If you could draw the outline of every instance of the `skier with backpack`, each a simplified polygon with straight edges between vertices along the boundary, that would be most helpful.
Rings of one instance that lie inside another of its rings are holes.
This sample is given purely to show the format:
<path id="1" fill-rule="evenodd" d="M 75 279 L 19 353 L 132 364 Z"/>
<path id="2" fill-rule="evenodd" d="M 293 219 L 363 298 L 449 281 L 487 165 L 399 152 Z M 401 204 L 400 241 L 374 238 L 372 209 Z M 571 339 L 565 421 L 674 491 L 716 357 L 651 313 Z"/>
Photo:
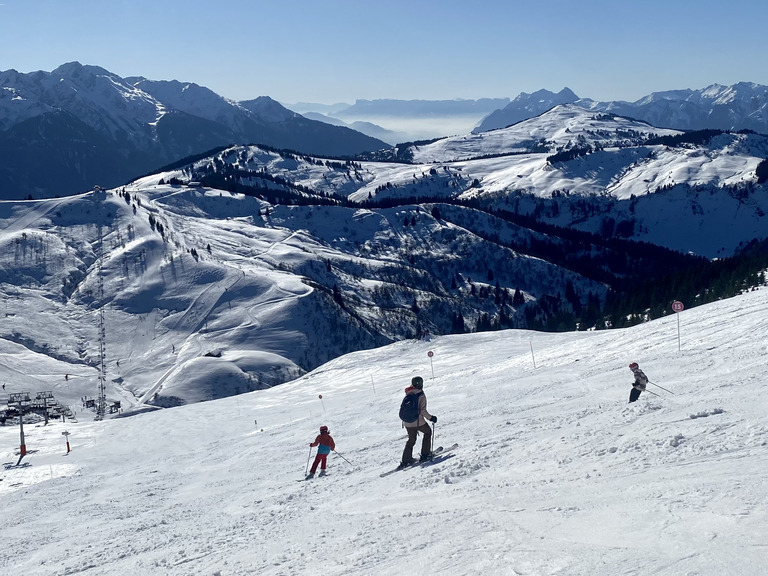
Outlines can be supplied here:
<path id="1" fill-rule="evenodd" d="M 412 454 L 419 432 L 423 433 L 420 462 L 432 459 L 432 448 L 431 444 L 433 432 L 428 422 L 437 423 L 437 417 L 430 414 L 427 410 L 427 400 L 423 390 L 423 379 L 417 376 L 412 378 L 411 385 L 405 389 L 405 396 L 401 404 L 399 415 L 408 434 L 408 439 L 404 449 L 400 466 L 404 467 L 416 462 Z"/>
<path id="2" fill-rule="evenodd" d="M 633 362 L 628 366 L 633 373 L 635 380 L 630 391 L 629 402 L 631 403 L 636 401 L 639 397 L 642 391 L 645 391 L 649 380 L 642 370 L 640 370 L 638 363 Z"/>
<path id="3" fill-rule="evenodd" d="M 320 434 L 316 437 L 315 441 L 310 444 L 310 447 L 318 447 L 316 456 L 307 479 L 313 478 L 319 464 L 321 470 L 320 474 L 321 476 L 325 475 L 327 457 L 330 452 L 335 450 L 335 444 L 333 439 L 330 434 L 327 426 L 323 425 L 319 430 Z"/>

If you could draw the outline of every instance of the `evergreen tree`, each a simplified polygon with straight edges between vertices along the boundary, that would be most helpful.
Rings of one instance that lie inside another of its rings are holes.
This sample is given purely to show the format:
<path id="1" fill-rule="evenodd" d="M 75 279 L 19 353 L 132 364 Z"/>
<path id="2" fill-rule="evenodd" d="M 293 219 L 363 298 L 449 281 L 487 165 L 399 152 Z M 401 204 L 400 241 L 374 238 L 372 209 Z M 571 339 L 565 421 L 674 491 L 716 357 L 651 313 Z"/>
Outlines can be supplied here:
<path id="1" fill-rule="evenodd" d="M 345 308 L 345 305 L 340 291 L 337 284 L 334 284 L 332 289 L 333 293 L 333 298 L 334 300 L 340 307 Z"/>
<path id="2" fill-rule="evenodd" d="M 765 159 L 758 164 L 756 168 L 756 172 L 757 182 L 759 184 L 765 183 L 768 179 L 768 159 Z"/>

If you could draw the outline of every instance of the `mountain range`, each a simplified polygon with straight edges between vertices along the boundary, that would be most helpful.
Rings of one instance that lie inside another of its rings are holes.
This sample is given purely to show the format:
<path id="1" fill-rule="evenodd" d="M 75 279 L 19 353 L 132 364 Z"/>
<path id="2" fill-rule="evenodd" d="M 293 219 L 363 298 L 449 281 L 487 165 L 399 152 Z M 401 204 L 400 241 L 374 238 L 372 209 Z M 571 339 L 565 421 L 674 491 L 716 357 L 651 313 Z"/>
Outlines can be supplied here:
<path id="1" fill-rule="evenodd" d="M 619 327 L 671 313 L 670 302 L 677 297 L 691 307 L 762 283 L 765 256 L 754 248 L 765 239 L 768 195 L 760 173 L 768 153 L 768 137 L 750 132 L 680 132 L 566 103 L 507 128 L 384 150 L 356 160 L 331 159 L 251 145 L 231 146 L 184 161 L 111 190 L 98 189 L 68 198 L 0 202 L 0 278 L 7 309 L 0 337 L 43 356 L 91 367 L 98 363 L 96 310 L 104 310 L 110 329 L 121 332 L 109 348 L 110 395 L 160 407 L 215 398 L 285 382 L 345 353 L 411 338 L 508 328 L 563 330 Z M 200 364 L 217 378 L 198 378 Z M 14 314 L 22 301 L 25 316 Z"/>
<path id="2" fill-rule="evenodd" d="M 382 131 L 382 127 L 402 126 L 401 118 L 410 118 L 414 123 L 422 122 L 433 131 L 433 137 L 455 134 L 456 119 L 475 118 L 472 128 L 465 132 L 479 133 L 509 126 L 539 115 L 560 104 L 575 104 L 588 110 L 606 112 L 633 118 L 661 127 L 685 131 L 706 129 L 739 130 L 747 129 L 768 134 L 768 86 L 743 82 L 729 86 L 714 84 L 699 90 L 674 90 L 652 93 L 634 102 L 616 101 L 598 101 L 588 98 L 581 98 L 567 87 L 556 93 L 543 89 L 529 94 L 524 92 L 513 99 L 486 99 L 424 102 L 419 100 L 360 100 L 352 104 L 339 103 L 329 106 L 319 104 L 299 103 L 288 106 L 304 114 L 315 114 L 315 119 L 336 123 L 352 119 L 356 120 L 367 119 L 378 123 L 374 132 L 361 125 L 359 130 L 372 134 L 381 134 L 383 139 L 393 144 L 407 141 L 407 137 L 393 142 L 393 135 Z M 434 121 L 437 117 L 443 122 L 442 132 Z M 394 132 L 404 138 L 404 133 Z M 422 136 L 416 139 L 429 139 Z"/>
<path id="3" fill-rule="evenodd" d="M 71 62 L 49 72 L 20 73 L 14 70 L 0 71 L 0 198 L 40 198 L 74 194 L 98 185 L 109 189 L 186 157 L 231 144 L 255 144 L 325 157 L 348 158 L 363 153 L 391 148 L 396 143 L 502 128 L 536 116 L 559 104 L 571 103 L 587 109 L 631 117 L 661 127 L 682 130 L 716 129 L 731 130 L 748 129 L 768 134 L 768 87 L 745 82 L 730 86 L 713 85 L 701 90 L 679 90 L 654 93 L 635 102 L 600 102 L 575 96 L 567 87 L 557 94 L 543 90 L 510 98 L 483 98 L 475 100 L 359 100 L 352 104 L 320 105 L 304 103 L 294 105 L 304 116 L 265 96 L 237 103 L 191 82 L 155 81 L 140 77 L 122 78 L 100 67 Z"/>
<path id="4" fill-rule="evenodd" d="M 224 145 L 254 143 L 319 155 L 346 156 L 387 147 L 386 143 L 349 129 L 311 120 L 288 110 L 266 96 L 242 102 L 230 101 L 197 84 L 174 81 L 153 81 L 142 78 L 122 78 L 102 68 L 72 62 L 49 72 L 20 73 L 14 70 L 0 72 L 0 189 L 2 198 L 47 197 L 77 193 L 97 185 L 112 187 L 184 157 Z"/>
<path id="5" fill-rule="evenodd" d="M 580 97 L 567 88 L 557 93 L 541 90 L 530 94 L 522 93 L 503 108 L 495 111 L 483 119 L 472 132 L 477 133 L 505 127 L 538 115 L 559 104 L 571 103 L 592 111 L 601 111 L 634 118 L 659 127 L 687 130 L 718 129 L 736 131 L 746 129 L 768 134 L 768 86 L 745 82 L 729 86 L 714 84 L 699 90 L 675 90 L 652 93 L 634 102 L 614 101 L 602 102 Z"/>

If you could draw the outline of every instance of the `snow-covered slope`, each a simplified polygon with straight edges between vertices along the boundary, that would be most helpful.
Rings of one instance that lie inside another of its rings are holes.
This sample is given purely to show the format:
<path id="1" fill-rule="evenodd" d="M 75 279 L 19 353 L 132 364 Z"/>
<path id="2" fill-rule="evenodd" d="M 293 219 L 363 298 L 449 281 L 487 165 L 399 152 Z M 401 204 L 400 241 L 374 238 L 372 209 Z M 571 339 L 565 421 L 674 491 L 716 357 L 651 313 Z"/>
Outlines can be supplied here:
<path id="1" fill-rule="evenodd" d="M 469 210 L 456 223 L 435 218 L 426 208 L 414 205 L 375 210 L 338 206 L 282 206 L 239 194 L 233 195 L 216 190 L 157 183 L 157 176 L 144 179 L 127 188 L 55 200 L 0 203 L 0 284 L 7 309 L 0 337 L 61 362 L 56 380 L 72 373 L 93 373 L 98 363 L 98 311 L 104 309 L 109 337 L 106 350 L 110 400 L 121 400 L 126 408 L 147 402 L 162 406 L 213 399 L 281 383 L 346 352 L 376 346 L 428 332 L 439 333 L 475 328 L 483 315 L 496 315 L 503 307 L 511 327 L 523 325 L 523 304 L 511 304 L 516 289 L 531 303 L 544 294 L 555 294 L 569 281 L 579 294 L 604 295 L 604 284 L 508 247 L 508 241 L 530 237 L 523 228 L 504 224 L 504 243 L 488 239 L 484 231 L 493 227 L 488 216 Z M 197 369 L 204 362 L 220 370 L 216 380 L 199 378 Z"/>
<path id="2" fill-rule="evenodd" d="M 557 93 L 542 89 L 530 94 L 522 92 L 504 107 L 496 110 L 486 116 L 471 132 L 475 133 L 484 132 L 490 130 L 506 127 L 539 115 L 558 105 L 575 102 L 580 98 L 568 88 L 566 87 Z"/>
<path id="3" fill-rule="evenodd" d="M 609 147 L 634 144 L 651 135 L 660 136 L 678 134 L 677 131 L 660 129 L 642 122 L 609 114 L 591 112 L 572 104 L 563 104 L 530 119 L 506 128 L 485 133 L 459 136 L 441 139 L 433 143 L 414 148 L 413 159 L 418 162 L 445 162 L 491 155 L 521 153 L 541 148 L 550 153 L 561 147 L 570 148 L 581 143 Z"/>
<path id="4" fill-rule="evenodd" d="M 541 218 L 562 227 L 572 227 L 592 233 L 603 233 L 607 222 L 627 222 L 631 228 L 630 238 L 712 258 L 731 255 L 739 246 L 755 238 L 765 238 L 764 214 L 768 213 L 768 196 L 757 182 L 756 168 L 768 155 L 768 137 L 746 133 L 723 133 L 696 143 L 671 144 L 666 140 L 685 135 L 612 114 L 591 112 L 574 105 L 562 105 L 534 118 L 504 129 L 443 139 L 397 151 L 397 157 L 408 161 L 338 163 L 299 157 L 288 157 L 251 147 L 228 150 L 172 175 L 188 181 L 216 171 L 222 163 L 240 171 L 240 180 L 253 186 L 273 186 L 258 176 L 259 171 L 322 194 L 340 195 L 355 202 L 470 201 L 523 213 L 543 212 Z M 247 180 L 242 171 L 255 174 Z"/>
<path id="5" fill-rule="evenodd" d="M 241 396 L 122 419 L 95 422 L 78 404 L 78 422 L 25 423 L 27 457 L 18 458 L 19 425 L 0 427 L 0 503 L 2 507 L 0 565 L 2 572 L 41 576 L 64 574 L 206 576 L 435 573 L 456 575 L 495 574 L 536 574 L 753 576 L 765 572 L 765 535 L 768 528 L 768 432 L 762 395 L 768 351 L 768 294 L 765 289 L 681 313 L 670 317 L 621 331 L 556 334 L 509 331 L 410 341 L 341 357 L 286 385 Z M 451 457 L 433 465 L 379 477 L 398 463 L 406 439 L 396 416 L 403 389 L 415 374 L 424 377 L 429 410 L 437 416 L 436 444 L 460 446 Z M 0 367 L 7 392 L 36 391 L 52 367 L 38 364 L 28 351 L 15 353 L 17 373 Z M 300 483 L 314 450 L 307 448 L 322 424 L 329 426 L 339 453 L 329 456 L 329 477 Z M 636 404 L 627 404 L 631 361 L 637 361 L 653 383 Z M 212 376 L 202 364 L 198 376 Z"/>
<path id="6" fill-rule="evenodd" d="M 109 71 L 96 66 L 83 66 L 75 61 L 61 66 L 51 72 L 38 72 L 27 75 L 12 70 L 0 72 L 0 84 L 4 98 L 0 96 L 0 130 L 6 129 L 22 121 L 38 115 L 43 111 L 65 110 L 78 118 L 92 128 L 105 131 L 113 135 L 122 132 L 134 132 L 155 121 L 163 114 L 164 107 L 150 95 Z"/>

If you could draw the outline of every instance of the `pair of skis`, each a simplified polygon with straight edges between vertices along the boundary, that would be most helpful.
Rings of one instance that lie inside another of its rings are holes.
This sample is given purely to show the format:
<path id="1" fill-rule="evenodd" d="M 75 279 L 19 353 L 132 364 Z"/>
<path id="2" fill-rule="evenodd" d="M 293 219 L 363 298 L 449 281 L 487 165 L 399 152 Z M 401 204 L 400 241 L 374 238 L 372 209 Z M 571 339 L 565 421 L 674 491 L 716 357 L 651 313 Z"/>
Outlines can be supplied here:
<path id="1" fill-rule="evenodd" d="M 329 474 L 324 472 L 320 472 L 316 477 L 314 474 L 307 475 L 304 479 L 296 480 L 301 482 L 306 481 L 314 479 L 315 477 L 319 478 L 328 476 Z"/>
<path id="2" fill-rule="evenodd" d="M 451 453 L 458 448 L 458 442 L 446 448 L 441 446 L 434 450 L 431 459 L 422 461 L 417 461 L 405 466 L 398 466 L 398 467 L 380 474 L 380 477 L 385 477 L 396 472 L 421 467 L 437 464 L 454 456 L 455 455 Z M 296 481 L 303 482 L 315 478 L 314 474 Z M 321 473 L 317 475 L 317 478 L 330 475 Z"/>
<path id="3" fill-rule="evenodd" d="M 441 446 L 433 451 L 431 459 L 422 461 L 416 461 L 408 465 L 398 467 L 380 474 L 380 477 L 385 477 L 396 472 L 419 467 L 423 467 L 439 463 L 454 456 L 451 452 L 458 448 L 458 443 L 456 443 L 451 446 L 446 448 Z"/>

